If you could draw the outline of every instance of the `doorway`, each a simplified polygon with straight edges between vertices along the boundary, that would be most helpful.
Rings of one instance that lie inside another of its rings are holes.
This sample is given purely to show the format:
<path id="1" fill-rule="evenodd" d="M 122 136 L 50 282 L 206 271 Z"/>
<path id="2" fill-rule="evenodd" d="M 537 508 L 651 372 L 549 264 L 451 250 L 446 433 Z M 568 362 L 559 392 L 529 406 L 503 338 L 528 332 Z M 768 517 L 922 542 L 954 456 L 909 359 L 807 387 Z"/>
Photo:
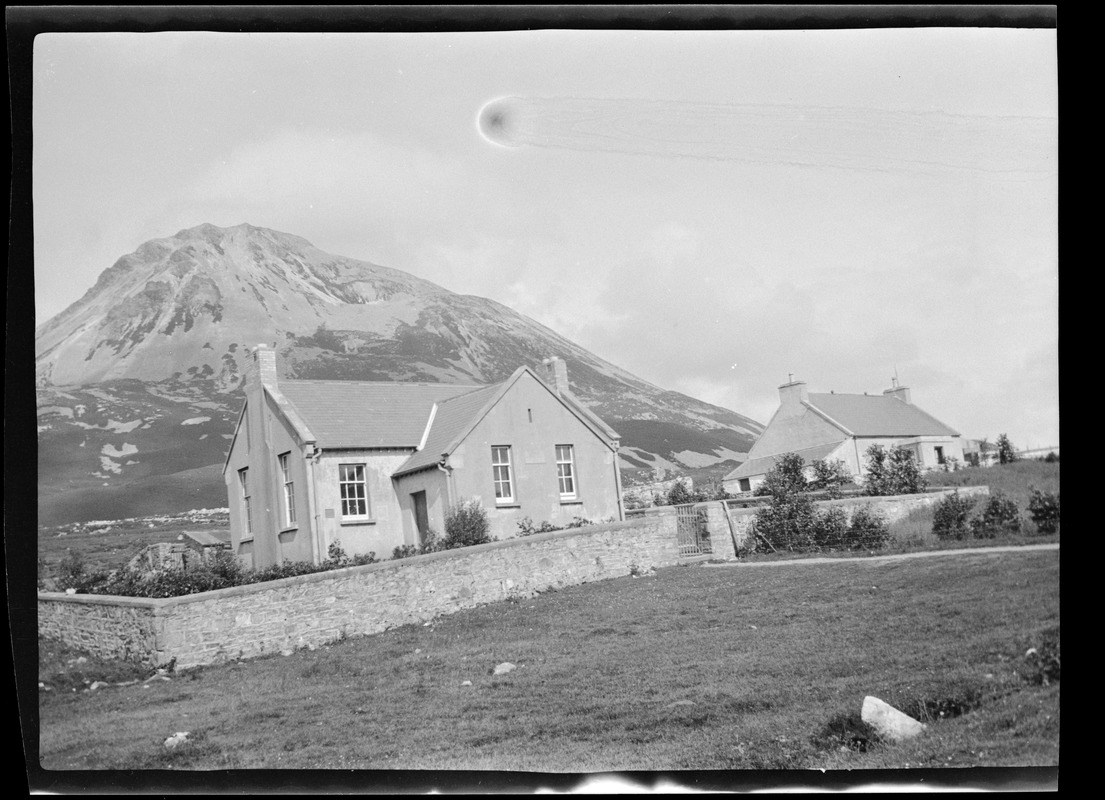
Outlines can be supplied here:
<path id="1" fill-rule="evenodd" d="M 418 537 L 418 542 L 420 547 L 426 543 L 426 536 L 429 528 L 426 494 L 425 490 L 411 493 L 415 524 Z"/>

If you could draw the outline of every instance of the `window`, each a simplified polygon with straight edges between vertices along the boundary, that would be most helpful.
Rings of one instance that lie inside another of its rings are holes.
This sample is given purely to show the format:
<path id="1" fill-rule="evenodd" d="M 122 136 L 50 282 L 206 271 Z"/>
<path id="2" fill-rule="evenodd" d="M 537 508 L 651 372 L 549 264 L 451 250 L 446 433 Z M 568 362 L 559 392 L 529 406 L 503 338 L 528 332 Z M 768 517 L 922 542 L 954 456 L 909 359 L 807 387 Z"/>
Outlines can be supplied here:
<path id="1" fill-rule="evenodd" d="M 252 524 L 251 501 L 250 492 L 248 482 L 248 468 L 242 468 L 238 473 L 244 512 L 244 532 L 246 537 L 252 536 Z"/>
<path id="2" fill-rule="evenodd" d="M 294 483 L 292 479 L 289 460 L 290 452 L 279 456 L 279 465 L 283 483 L 284 501 L 284 522 L 286 527 L 290 527 L 296 524 L 296 516 L 294 490 Z"/>
<path id="3" fill-rule="evenodd" d="M 739 481 L 739 488 L 741 492 L 747 492 L 751 491 L 751 486 L 749 478 L 740 478 Z"/>
<path id="4" fill-rule="evenodd" d="M 368 499 L 364 465 L 358 464 L 345 464 L 339 466 L 340 474 L 340 490 L 343 519 L 352 518 L 368 518 Z"/>
<path id="5" fill-rule="evenodd" d="M 935 446 L 934 449 L 937 463 L 941 465 L 945 464 L 944 448 L 941 446 Z"/>
<path id="6" fill-rule="evenodd" d="M 513 491 L 510 452 L 511 448 L 507 446 L 492 446 L 492 453 L 493 479 L 494 483 L 496 503 L 512 502 L 514 498 Z"/>
<path id="7" fill-rule="evenodd" d="M 564 499 L 575 498 L 576 492 L 574 469 L 574 454 L 572 445 L 556 445 L 557 470 L 560 498 Z"/>

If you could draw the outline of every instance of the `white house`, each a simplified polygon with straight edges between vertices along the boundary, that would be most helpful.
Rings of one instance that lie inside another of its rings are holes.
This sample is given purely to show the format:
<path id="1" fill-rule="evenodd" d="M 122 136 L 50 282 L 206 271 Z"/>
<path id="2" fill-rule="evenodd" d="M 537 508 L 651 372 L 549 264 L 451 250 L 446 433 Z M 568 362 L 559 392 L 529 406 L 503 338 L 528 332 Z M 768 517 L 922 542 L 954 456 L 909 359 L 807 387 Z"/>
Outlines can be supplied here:
<path id="1" fill-rule="evenodd" d="M 908 387 L 898 385 L 895 378 L 892 387 L 878 395 L 829 393 L 809 393 L 805 382 L 793 381 L 779 387 L 780 405 L 762 434 L 750 450 L 748 460 L 725 477 L 724 488 L 733 494 L 755 490 L 780 455 L 798 453 L 808 465 L 817 460 L 842 460 L 857 482 L 866 472 L 865 450 L 876 443 L 888 449 L 901 448 L 912 453 L 923 470 L 937 468 L 952 458 L 963 462 L 963 439 L 959 433 L 914 405 Z"/>

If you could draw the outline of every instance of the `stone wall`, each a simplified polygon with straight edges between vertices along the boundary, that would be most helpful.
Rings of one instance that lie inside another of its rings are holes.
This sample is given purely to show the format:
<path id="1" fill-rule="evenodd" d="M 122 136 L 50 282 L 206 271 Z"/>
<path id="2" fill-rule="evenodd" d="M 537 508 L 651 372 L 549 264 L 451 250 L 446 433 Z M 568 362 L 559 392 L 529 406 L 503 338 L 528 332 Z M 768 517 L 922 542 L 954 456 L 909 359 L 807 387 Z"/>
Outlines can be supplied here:
<path id="1" fill-rule="evenodd" d="M 820 509 L 831 507 L 843 508 L 849 517 L 861 506 L 871 507 L 882 514 L 888 523 L 893 523 L 906 517 L 914 511 L 935 506 L 940 500 L 956 491 L 962 496 L 969 497 L 987 496 L 990 489 L 986 486 L 969 486 L 915 494 L 887 496 L 854 496 L 836 500 L 816 501 L 813 506 Z M 742 548 L 751 534 L 750 529 L 758 509 L 762 504 L 752 504 L 747 501 L 719 501 L 717 505 L 728 504 L 728 516 L 732 526 L 737 548 Z M 716 522 L 711 529 L 712 539 L 723 532 L 729 534 L 727 526 L 724 532 Z M 711 516 L 710 520 L 716 520 L 717 516 Z"/>
<path id="2" fill-rule="evenodd" d="M 41 636 L 60 640 L 104 658 L 147 662 L 149 654 L 157 650 L 157 626 L 156 614 L 161 601 L 142 598 L 44 593 L 39 593 L 38 612 L 38 629 Z"/>
<path id="3" fill-rule="evenodd" d="M 674 509 L 656 509 L 654 513 L 625 522 L 547 533 L 443 552 L 168 599 L 150 599 L 39 593 L 38 604 L 41 634 L 79 646 L 97 655 L 161 665 L 173 661 L 182 668 L 324 644 L 348 636 L 369 634 L 509 598 L 530 596 L 547 589 L 628 575 L 636 568 L 645 570 L 679 563 Z"/>

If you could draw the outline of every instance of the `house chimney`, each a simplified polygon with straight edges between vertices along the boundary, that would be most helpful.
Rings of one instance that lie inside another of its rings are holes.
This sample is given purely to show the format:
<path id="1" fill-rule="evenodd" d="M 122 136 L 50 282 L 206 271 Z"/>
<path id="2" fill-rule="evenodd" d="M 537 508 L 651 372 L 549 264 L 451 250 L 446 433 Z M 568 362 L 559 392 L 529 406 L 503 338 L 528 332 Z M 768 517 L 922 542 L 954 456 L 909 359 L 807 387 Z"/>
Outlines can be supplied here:
<path id="1" fill-rule="evenodd" d="M 566 364 L 561 358 L 554 356 L 543 360 L 539 376 L 558 394 L 570 393 Z"/>
<path id="2" fill-rule="evenodd" d="M 788 376 L 791 380 L 779 387 L 780 400 L 783 406 L 798 406 L 803 403 L 808 402 L 808 390 L 805 381 L 794 381 L 792 374 Z"/>
<path id="3" fill-rule="evenodd" d="M 897 377 L 892 377 L 892 387 L 883 391 L 884 395 L 892 396 L 908 404 L 911 404 L 911 397 L 909 387 L 899 385 Z"/>
<path id="4" fill-rule="evenodd" d="M 276 386 L 277 382 L 276 353 L 265 344 L 258 344 L 251 354 L 251 360 L 245 373 L 245 384 L 248 392 L 263 385 Z"/>

